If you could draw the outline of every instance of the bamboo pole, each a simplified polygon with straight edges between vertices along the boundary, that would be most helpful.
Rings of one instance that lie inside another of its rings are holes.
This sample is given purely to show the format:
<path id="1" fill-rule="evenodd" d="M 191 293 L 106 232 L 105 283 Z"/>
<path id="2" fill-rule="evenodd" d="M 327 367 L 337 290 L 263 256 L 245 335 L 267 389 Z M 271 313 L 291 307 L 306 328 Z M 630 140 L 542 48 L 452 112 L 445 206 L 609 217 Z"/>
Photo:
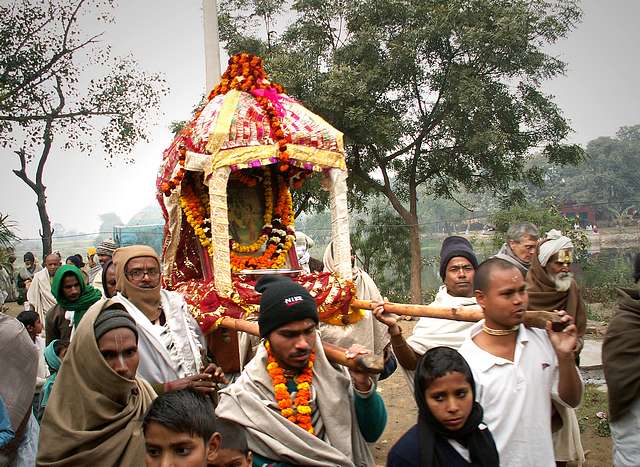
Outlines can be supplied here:
<path id="1" fill-rule="evenodd" d="M 382 373 L 384 366 L 384 362 L 382 357 L 371 354 L 358 356 L 354 358 L 346 358 L 346 349 L 326 342 L 322 342 L 324 351 L 329 361 L 342 365 L 357 371 L 361 371 L 371 373 Z M 243 332 L 259 337 L 259 327 L 257 323 L 244 320 L 227 317 L 223 317 L 218 324 L 221 327 Z"/>
<path id="2" fill-rule="evenodd" d="M 437 318 L 461 321 L 476 322 L 484 318 L 483 310 L 478 306 L 442 307 L 430 305 L 402 304 L 387 302 L 384 305 L 385 312 L 408 316 Z M 546 329 L 546 322 L 551 320 L 552 324 L 561 323 L 561 318 L 556 313 L 547 311 L 526 311 L 523 322 L 528 327 L 533 327 L 542 329 Z M 352 301 L 351 306 L 356 308 L 373 310 L 373 303 L 368 300 L 356 300 Z"/>

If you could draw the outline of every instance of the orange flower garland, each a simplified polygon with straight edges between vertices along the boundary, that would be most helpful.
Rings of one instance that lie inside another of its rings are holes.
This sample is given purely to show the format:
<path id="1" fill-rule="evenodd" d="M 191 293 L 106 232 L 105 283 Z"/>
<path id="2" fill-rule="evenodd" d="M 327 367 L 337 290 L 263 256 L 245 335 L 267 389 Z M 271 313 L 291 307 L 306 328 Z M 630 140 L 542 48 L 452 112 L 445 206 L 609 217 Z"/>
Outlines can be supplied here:
<path id="1" fill-rule="evenodd" d="M 212 255 L 213 253 L 212 245 L 209 238 L 210 226 L 209 212 L 207 203 L 202 202 L 202 198 L 195 193 L 192 188 L 192 184 L 184 184 L 182 188 L 179 202 L 182 209 L 189 224 L 193 229 L 201 245 Z"/>
<path id="2" fill-rule="evenodd" d="M 294 401 L 292 402 L 290 393 L 287 387 L 287 380 L 282 369 L 273 356 L 271 350 L 268 340 L 265 344 L 268 354 L 268 359 L 267 370 L 272 379 L 274 390 L 276 400 L 283 416 L 309 433 L 314 434 L 314 429 L 312 423 L 312 410 L 310 406 L 311 394 L 311 387 L 313 375 L 313 365 L 315 358 L 315 353 L 311 353 L 307 367 L 295 379 L 297 392 Z"/>
<path id="3" fill-rule="evenodd" d="M 263 67 L 263 62 L 261 58 L 247 53 L 240 53 L 229 58 L 228 67 L 223 74 L 220 82 L 207 97 L 209 101 L 218 95 L 224 94 L 233 89 L 251 93 L 265 113 L 270 125 L 272 138 L 278 143 L 280 165 L 279 170 L 283 172 L 289 170 L 287 146 L 291 141 L 290 135 L 285 134 L 280 118 L 282 112 L 276 102 L 277 94 L 284 94 L 284 88 L 279 84 L 270 82 Z"/>
<path id="4" fill-rule="evenodd" d="M 246 269 L 257 269 L 284 268 L 288 252 L 294 246 L 295 236 L 293 228 L 293 212 L 291 195 L 283 176 L 277 175 L 277 200 L 274 207 L 271 168 L 266 166 L 263 170 L 262 184 L 264 184 L 265 204 L 264 225 L 262 233 L 256 241 L 249 245 L 243 245 L 232 240 L 230 250 L 230 261 L 232 271 L 236 273 Z M 209 195 L 197 181 L 189 179 L 187 183 L 183 184 L 179 201 L 186 220 L 193 229 L 201 245 L 212 255 L 213 249 L 210 238 L 210 231 L 211 227 L 210 216 Z M 266 248 L 259 257 L 249 255 L 258 251 L 266 242 Z"/>
<path id="5" fill-rule="evenodd" d="M 183 179 L 186 172 L 184 168 L 186 159 L 186 147 L 181 142 L 178 146 L 179 155 L 178 162 L 180 167 L 175 176 L 167 182 L 162 183 L 161 190 L 165 196 L 170 196 L 171 192 L 176 188 L 176 186 L 180 185 Z"/>
<path id="6" fill-rule="evenodd" d="M 273 208 L 273 218 L 270 224 L 266 222 L 263 228 L 263 234 L 267 236 L 267 245 L 263 253 L 259 256 L 246 256 L 239 253 L 243 251 L 234 248 L 236 242 L 232 242 L 230 263 L 233 272 L 238 272 L 249 269 L 274 269 L 283 268 L 286 262 L 287 254 L 295 242 L 295 234 L 293 228 L 293 216 L 292 199 L 287 184 L 282 176 L 278 176 L 278 198 L 276 204 Z M 271 211 L 267 205 L 266 210 Z M 267 167 L 265 172 L 271 169 Z M 265 195 L 265 201 L 269 200 Z"/>

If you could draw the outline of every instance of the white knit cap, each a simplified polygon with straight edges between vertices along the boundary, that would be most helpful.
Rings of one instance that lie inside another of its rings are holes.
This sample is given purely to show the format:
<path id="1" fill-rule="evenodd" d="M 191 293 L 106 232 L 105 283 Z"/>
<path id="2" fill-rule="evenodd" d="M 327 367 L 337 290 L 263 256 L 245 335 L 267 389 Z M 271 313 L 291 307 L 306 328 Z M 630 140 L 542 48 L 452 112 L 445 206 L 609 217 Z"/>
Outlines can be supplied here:
<path id="1" fill-rule="evenodd" d="M 540 245 L 538 257 L 540 264 L 545 267 L 550 258 L 561 250 L 572 249 L 573 245 L 570 238 L 562 235 L 560 231 L 553 229 L 546 234 L 546 241 Z"/>

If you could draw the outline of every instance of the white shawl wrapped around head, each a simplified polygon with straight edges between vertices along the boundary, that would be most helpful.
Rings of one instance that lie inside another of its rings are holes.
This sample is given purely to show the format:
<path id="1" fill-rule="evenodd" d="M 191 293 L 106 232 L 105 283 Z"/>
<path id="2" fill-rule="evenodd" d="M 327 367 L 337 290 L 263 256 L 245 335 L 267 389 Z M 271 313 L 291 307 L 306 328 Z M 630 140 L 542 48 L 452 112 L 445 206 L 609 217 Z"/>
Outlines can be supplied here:
<path id="1" fill-rule="evenodd" d="M 573 245 L 570 238 L 562 235 L 560 231 L 553 229 L 546 234 L 546 241 L 540 245 L 538 257 L 540 263 L 544 268 L 550 258 L 561 250 L 572 249 Z"/>
<path id="2" fill-rule="evenodd" d="M 344 370 L 334 368 L 325 357 L 320 338 L 316 337 L 316 356 L 313 368 L 313 387 L 316 403 L 323 421 L 325 432 L 324 440 L 312 435 L 282 416 L 275 398 L 272 379 L 267 370 L 268 355 L 264 345 L 260 346 L 255 356 L 245 368 L 238 380 L 220 392 L 220 402 L 215 412 L 218 417 L 236 422 L 246 427 L 249 448 L 265 458 L 297 465 L 325 467 L 330 466 L 353 467 L 374 466 L 374 461 L 359 428 L 355 412 L 353 390 L 350 379 Z"/>

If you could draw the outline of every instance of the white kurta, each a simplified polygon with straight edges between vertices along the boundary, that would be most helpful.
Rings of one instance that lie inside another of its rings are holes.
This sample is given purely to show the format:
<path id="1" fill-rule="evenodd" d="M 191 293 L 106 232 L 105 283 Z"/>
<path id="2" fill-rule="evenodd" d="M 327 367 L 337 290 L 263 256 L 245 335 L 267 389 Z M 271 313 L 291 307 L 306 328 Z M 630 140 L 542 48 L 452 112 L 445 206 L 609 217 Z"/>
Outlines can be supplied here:
<path id="1" fill-rule="evenodd" d="M 139 338 L 138 347 L 140 359 L 138 374 L 152 384 L 164 383 L 198 373 L 202 366 L 202 352 L 206 345 L 204 338 L 196 321 L 190 313 L 182 296 L 176 292 L 161 290 L 161 304 L 166 320 L 165 325 L 154 325 L 136 306 L 120 293 L 116 295 L 115 299 L 123 304 L 129 313 L 134 319 L 138 328 Z"/>
<path id="2" fill-rule="evenodd" d="M 57 302 L 51 291 L 51 279 L 49 275 L 48 270 L 45 268 L 35 273 L 32 282 L 27 292 L 27 299 L 30 304 L 34 306 L 35 310 L 39 315 L 42 322 L 44 325 L 46 313 L 57 304 Z"/>

